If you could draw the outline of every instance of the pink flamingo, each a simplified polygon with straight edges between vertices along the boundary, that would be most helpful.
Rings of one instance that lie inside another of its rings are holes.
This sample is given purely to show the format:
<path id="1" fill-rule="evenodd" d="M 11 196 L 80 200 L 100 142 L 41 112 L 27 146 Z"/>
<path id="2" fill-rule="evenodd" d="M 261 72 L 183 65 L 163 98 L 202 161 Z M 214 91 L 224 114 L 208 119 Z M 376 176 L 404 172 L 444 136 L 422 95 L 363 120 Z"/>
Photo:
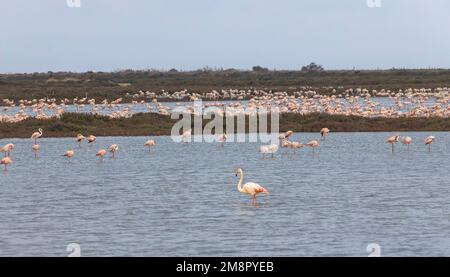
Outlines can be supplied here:
<path id="1" fill-rule="evenodd" d="M 307 143 L 306 142 L 306 146 L 308 146 L 312 148 L 313 152 L 314 155 L 314 150 L 315 148 L 320 146 L 320 144 L 318 140 L 312 140 L 310 141 Z"/>
<path id="2" fill-rule="evenodd" d="M 252 196 L 252 205 L 256 205 L 257 201 L 256 200 L 256 195 L 259 194 L 269 194 L 268 190 L 256 183 L 248 182 L 244 184 L 243 183 L 244 176 L 243 174 L 243 170 L 240 168 L 238 168 L 235 173 L 236 175 L 240 177 L 237 187 L 238 191 L 242 193 L 248 194 Z"/>
<path id="3" fill-rule="evenodd" d="M 151 147 L 155 146 L 156 144 L 157 143 L 153 140 L 149 140 L 145 142 L 144 147 L 148 147 L 148 148 L 150 152 Z"/>
<path id="4" fill-rule="evenodd" d="M 12 159 L 8 156 L 9 157 L 5 157 L 1 159 L 0 164 L 3 164 L 4 166 L 4 170 L 7 171 L 7 166 L 11 164 L 12 163 Z"/>
<path id="5" fill-rule="evenodd" d="M 11 152 L 14 148 L 14 144 L 10 143 L 7 144 L 3 147 L 0 149 L 0 152 L 4 152 L 5 156 L 6 158 L 6 156 L 10 156 Z"/>
<path id="6" fill-rule="evenodd" d="M 221 142 L 221 146 L 223 147 L 226 142 L 227 138 L 227 137 L 226 133 L 222 133 L 224 134 L 218 136 L 218 141 Z"/>
<path id="7" fill-rule="evenodd" d="M 101 161 L 103 161 L 103 157 L 107 154 L 107 151 L 104 149 L 99 150 L 96 154 L 96 156 L 100 158 Z"/>
<path id="8" fill-rule="evenodd" d="M 434 142 L 435 138 L 434 136 L 430 136 L 426 138 L 425 141 L 425 145 L 428 145 L 428 149 L 430 153 L 431 151 L 431 144 Z"/>
<path id="9" fill-rule="evenodd" d="M 34 139 L 34 144 L 37 144 L 37 139 L 41 137 L 43 135 L 43 131 L 41 127 L 40 129 L 39 127 L 38 132 L 34 132 L 31 136 L 31 139 Z"/>
<path id="10" fill-rule="evenodd" d="M 112 144 L 108 149 L 108 151 L 112 153 L 114 159 L 115 156 L 115 154 L 119 149 L 119 148 L 117 144 Z"/>
<path id="11" fill-rule="evenodd" d="M 68 150 L 68 152 L 67 150 L 63 156 L 67 157 L 69 161 L 74 155 L 76 153 L 72 150 Z"/>
<path id="12" fill-rule="evenodd" d="M 35 143 L 32 147 L 32 149 L 35 155 L 35 158 L 37 158 L 37 154 L 40 150 L 40 145 L 36 144 Z"/>
<path id="13" fill-rule="evenodd" d="M 77 134 L 76 139 L 76 140 L 78 143 L 78 147 L 82 147 L 81 146 L 82 141 L 86 138 L 81 134 Z"/>
<path id="14" fill-rule="evenodd" d="M 407 145 L 407 149 L 409 150 L 409 146 L 412 142 L 412 138 L 408 136 L 406 138 L 405 136 L 402 140 L 402 143 L 405 145 Z"/>
<path id="15" fill-rule="evenodd" d="M 389 137 L 386 141 L 386 143 L 390 143 L 392 147 L 392 153 L 394 153 L 394 144 L 398 142 L 400 137 L 397 135 Z"/>
<path id="16" fill-rule="evenodd" d="M 322 128 L 320 131 L 321 136 L 323 140 L 326 140 L 326 138 L 328 135 L 330 131 L 328 128 Z"/>
<path id="17" fill-rule="evenodd" d="M 93 135 L 89 135 L 87 139 L 88 143 L 88 144 L 92 144 L 96 141 L 96 137 Z"/>

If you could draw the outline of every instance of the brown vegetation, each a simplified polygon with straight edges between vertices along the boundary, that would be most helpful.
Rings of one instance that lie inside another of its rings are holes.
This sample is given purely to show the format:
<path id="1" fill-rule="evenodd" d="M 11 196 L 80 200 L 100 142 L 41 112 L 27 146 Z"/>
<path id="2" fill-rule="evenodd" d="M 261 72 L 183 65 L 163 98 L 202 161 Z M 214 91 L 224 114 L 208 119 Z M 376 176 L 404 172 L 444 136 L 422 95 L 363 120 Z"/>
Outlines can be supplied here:
<path id="1" fill-rule="evenodd" d="M 58 99 L 80 97 L 87 96 L 101 101 L 106 98 L 110 100 L 123 97 L 125 102 L 131 101 L 131 97 L 126 97 L 127 93 L 133 94 L 140 90 L 159 93 L 163 90 L 171 92 L 186 89 L 192 92 L 202 93 L 209 92 L 214 89 L 256 89 L 293 91 L 298 90 L 303 86 L 313 86 L 319 93 L 328 94 L 332 93 L 330 86 L 336 87 L 343 86 L 337 93 L 347 88 L 387 89 L 393 90 L 411 88 L 432 88 L 450 86 L 450 70 L 444 69 L 405 70 L 401 69 L 383 70 L 340 70 L 312 71 L 308 70 L 300 71 L 270 71 L 262 67 L 256 67 L 257 70 L 249 71 L 242 71 L 233 69 L 217 70 L 206 69 L 187 72 L 181 72 L 173 70 L 163 72 L 151 70 L 127 70 L 115 72 L 87 72 L 83 73 L 61 72 L 36 73 L 28 74 L 0 74 L 0 99 L 7 98 L 16 100 L 49 97 Z"/>
<path id="2" fill-rule="evenodd" d="M 9 124 L 5 123 L 0 123 L 0 138 L 10 138 L 14 137 L 23 138 L 27 138 L 35 131 L 39 128 L 43 128 L 45 133 L 45 137 L 75 137 L 76 133 L 93 134 L 97 136 L 138 136 L 161 135 L 170 135 L 173 124 L 177 121 L 170 118 L 171 117 L 152 113 L 139 113 L 130 118 L 112 119 L 104 116 L 70 113 L 66 113 L 59 119 L 39 120 L 32 118 L 16 123 Z M 369 118 L 350 116 L 350 117 L 338 115 L 332 116 L 325 114 L 313 114 L 304 116 L 296 114 L 283 114 L 280 119 L 280 131 L 292 130 L 298 132 L 318 132 L 321 128 L 326 127 L 330 128 L 332 132 L 354 132 L 377 131 L 450 131 L 450 118 Z M 204 120 L 203 125 L 207 124 L 210 120 Z M 248 125 L 248 118 L 246 122 Z"/>

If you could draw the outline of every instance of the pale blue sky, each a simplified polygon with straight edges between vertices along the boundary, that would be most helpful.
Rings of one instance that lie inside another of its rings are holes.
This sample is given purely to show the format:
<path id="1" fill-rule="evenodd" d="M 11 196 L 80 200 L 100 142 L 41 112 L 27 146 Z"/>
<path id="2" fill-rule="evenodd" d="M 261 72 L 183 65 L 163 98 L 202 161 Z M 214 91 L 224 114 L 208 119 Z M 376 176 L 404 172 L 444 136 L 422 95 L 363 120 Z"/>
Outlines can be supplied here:
<path id="1" fill-rule="evenodd" d="M 329 69 L 362 68 L 366 69 L 400 67 L 414 68 L 421 67 L 450 67 L 450 0 L 381 0 L 382 8 L 369 8 L 364 0 L 127 0 L 81 0 L 81 8 L 68 8 L 65 0 L 0 0 L 0 72 L 69 71 L 132 69 L 166 69 L 175 68 L 185 70 L 197 69 L 205 66 L 214 67 L 250 69 L 254 64 L 278 69 L 297 69 L 313 60 Z"/>

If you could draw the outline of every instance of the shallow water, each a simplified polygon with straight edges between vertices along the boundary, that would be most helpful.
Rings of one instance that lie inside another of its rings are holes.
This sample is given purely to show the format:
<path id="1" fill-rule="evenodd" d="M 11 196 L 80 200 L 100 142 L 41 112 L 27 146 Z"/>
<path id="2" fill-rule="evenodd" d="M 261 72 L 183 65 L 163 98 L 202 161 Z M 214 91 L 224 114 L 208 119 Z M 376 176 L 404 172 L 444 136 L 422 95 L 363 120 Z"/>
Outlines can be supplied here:
<path id="1" fill-rule="evenodd" d="M 436 140 L 430 154 L 422 143 L 428 133 L 401 133 L 411 136 L 414 141 L 409 150 L 398 142 L 393 155 L 390 146 L 384 142 L 391 133 L 334 133 L 312 154 L 310 149 L 302 149 L 294 153 L 283 148 L 273 157 L 263 157 L 258 153 L 259 143 L 228 143 L 222 148 L 216 143 L 201 143 L 185 144 L 175 143 L 168 137 L 154 137 L 158 145 L 149 152 L 143 148 L 146 137 L 99 137 L 94 146 L 83 145 L 79 150 L 72 138 L 45 138 L 38 140 L 42 148 L 39 158 L 35 159 L 31 149 L 31 139 L 0 140 L 0 146 L 12 141 L 16 146 L 12 154 L 14 162 L 7 172 L 0 171 L 0 256 L 67 256 L 66 247 L 69 243 L 79 243 L 82 256 L 238 256 L 367 256 L 366 248 L 369 243 L 379 243 L 382 256 L 450 256 L 450 174 L 449 169 L 450 132 L 433 132 Z M 238 166 L 244 168 L 245 180 L 259 183 L 270 191 L 270 195 L 258 198 L 258 206 L 250 206 L 250 199 L 236 190 L 237 177 L 233 173 Z M 119 144 L 120 149 L 117 158 L 106 157 L 101 163 L 94 156 L 98 149 L 107 147 L 113 143 Z M 302 133 L 294 135 L 294 140 L 307 141 L 318 134 Z M 61 155 L 70 148 L 76 149 L 75 157 L 69 162 Z"/>
<path id="2" fill-rule="evenodd" d="M 110 115 L 114 112 L 122 111 L 126 108 L 128 109 L 130 115 L 137 113 L 158 112 L 158 109 L 155 103 L 147 103 L 143 104 L 117 104 L 113 107 L 105 107 L 99 104 L 96 109 L 96 113 L 103 115 Z M 385 97 L 375 97 L 370 100 L 377 103 L 380 104 L 372 109 L 376 110 L 387 109 L 394 107 L 400 112 L 408 112 L 417 107 L 417 103 L 413 103 L 408 105 L 405 104 L 403 108 L 398 108 L 394 99 Z M 211 112 L 220 109 L 214 104 L 230 106 L 230 104 L 241 103 L 244 107 L 248 104 L 247 100 L 233 100 L 229 101 L 202 101 L 204 112 Z M 185 111 L 187 107 L 193 107 L 194 102 L 158 102 L 163 106 L 168 107 L 173 112 L 181 112 Z M 65 105 L 64 109 L 66 112 L 79 113 L 93 113 L 93 106 L 88 104 L 75 106 L 70 104 L 71 105 Z M 345 99 L 338 99 L 343 107 L 351 107 L 357 105 L 365 106 L 366 104 L 364 98 L 360 97 L 355 102 L 351 103 Z M 9 107 L 0 107 L 0 115 L 14 115 L 21 110 L 19 106 Z M 31 106 L 26 106 L 23 111 L 29 116 L 35 117 L 37 115 Z M 422 104 L 426 107 L 430 107 L 436 103 L 436 98 L 431 97 Z M 50 109 L 46 107 L 43 109 L 43 113 L 48 116 L 52 116 L 55 115 L 56 109 Z M 319 99 L 314 99 L 316 103 L 320 106 Z M 297 99 L 298 104 L 302 102 L 302 100 Z"/>

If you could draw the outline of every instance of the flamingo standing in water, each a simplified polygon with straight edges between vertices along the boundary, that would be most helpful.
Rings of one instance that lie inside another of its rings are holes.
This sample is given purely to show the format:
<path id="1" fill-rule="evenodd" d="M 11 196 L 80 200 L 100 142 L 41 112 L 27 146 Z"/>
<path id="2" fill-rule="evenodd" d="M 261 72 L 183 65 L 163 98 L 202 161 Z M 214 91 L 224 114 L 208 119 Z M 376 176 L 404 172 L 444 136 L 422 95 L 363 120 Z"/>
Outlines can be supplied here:
<path id="1" fill-rule="evenodd" d="M 74 156 L 75 152 L 72 150 L 68 150 L 68 152 L 67 150 L 63 156 L 67 157 L 70 162 L 70 159 Z"/>
<path id="2" fill-rule="evenodd" d="M 315 151 L 314 150 L 315 148 L 320 146 L 320 144 L 318 140 L 312 140 L 310 141 L 305 145 L 311 147 L 314 155 Z"/>
<path id="3" fill-rule="evenodd" d="M 322 128 L 320 131 L 321 136 L 323 140 L 327 140 L 326 139 L 330 131 L 328 128 Z"/>
<path id="4" fill-rule="evenodd" d="M 5 157 L 10 156 L 11 152 L 14 148 L 14 144 L 10 143 L 7 144 L 3 147 L 0 149 L 0 152 L 4 152 Z"/>
<path id="5" fill-rule="evenodd" d="M 425 145 L 428 145 L 428 149 L 430 153 L 431 151 L 431 144 L 434 142 L 435 138 L 434 136 L 430 136 L 426 138 L 425 141 Z"/>
<path id="6" fill-rule="evenodd" d="M 392 147 L 392 153 L 394 153 L 394 144 L 398 142 L 400 137 L 397 135 L 389 137 L 386 141 L 386 143 L 390 143 Z"/>
<path id="7" fill-rule="evenodd" d="M 112 153 L 114 159 L 115 156 L 115 154 L 119 149 L 119 148 L 117 144 L 112 144 L 108 149 L 108 151 Z"/>
<path id="8" fill-rule="evenodd" d="M 218 141 L 221 142 L 221 146 L 223 147 L 227 139 L 227 137 L 226 133 L 223 134 L 218 136 Z"/>
<path id="9" fill-rule="evenodd" d="M 244 175 L 243 174 L 243 170 L 240 168 L 238 168 L 235 173 L 236 175 L 240 177 L 237 187 L 238 191 L 242 193 L 248 194 L 252 196 L 252 204 L 256 206 L 256 195 L 259 194 L 269 194 L 268 190 L 256 183 L 250 182 L 243 184 Z"/>
<path id="10" fill-rule="evenodd" d="M 294 149 L 294 153 L 295 153 L 295 149 L 303 148 L 305 146 L 299 142 L 295 141 L 292 141 L 290 144 L 290 148 L 293 148 Z"/>
<path id="11" fill-rule="evenodd" d="M 157 143 L 153 140 L 147 140 L 144 145 L 144 147 L 148 147 L 148 148 L 150 152 L 151 147 L 155 146 L 156 144 Z"/>
<path id="12" fill-rule="evenodd" d="M 93 135 L 89 135 L 87 139 L 88 143 L 88 144 L 92 144 L 96 141 L 96 137 Z"/>
<path id="13" fill-rule="evenodd" d="M 37 154 L 40 150 L 40 145 L 38 144 L 34 144 L 33 146 L 32 144 L 32 149 L 35 155 L 35 158 L 37 158 Z"/>
<path id="14" fill-rule="evenodd" d="M 78 147 L 82 147 L 81 146 L 82 141 L 86 138 L 81 134 L 77 134 L 76 139 L 76 140 L 78 143 Z"/>
<path id="15" fill-rule="evenodd" d="M 408 150 L 409 148 L 409 146 L 412 142 L 412 138 L 408 136 L 407 136 L 402 139 L 402 143 L 405 145 L 407 145 Z"/>
<path id="16" fill-rule="evenodd" d="M 103 157 L 107 154 L 107 151 L 104 149 L 99 150 L 96 154 L 96 156 L 100 158 L 101 161 L 103 161 Z"/>
<path id="17" fill-rule="evenodd" d="M 282 142 L 284 140 L 289 140 L 289 136 L 290 138 L 293 134 L 293 131 L 292 130 L 288 130 L 288 131 L 284 133 L 279 135 L 279 138 Z"/>
<path id="18" fill-rule="evenodd" d="M 186 140 L 190 139 L 189 140 L 191 139 L 192 132 L 190 128 L 189 130 L 188 130 L 184 132 L 183 132 L 182 136 L 182 140 L 187 143 L 188 142 L 190 142 Z"/>
<path id="19" fill-rule="evenodd" d="M 270 145 L 266 145 L 260 146 L 260 152 L 263 153 L 263 158 L 265 154 L 271 154 L 272 159 L 273 158 L 275 153 L 277 152 L 279 148 L 277 144 L 272 144 Z"/>
<path id="20" fill-rule="evenodd" d="M 41 127 L 40 129 L 39 127 L 38 132 L 34 132 L 31 136 L 31 139 L 34 139 L 34 144 L 37 144 L 37 139 L 41 137 L 43 135 L 43 131 Z"/>
<path id="21" fill-rule="evenodd" d="M 11 164 L 12 163 L 12 159 L 8 156 L 9 157 L 5 157 L 1 159 L 0 164 L 3 164 L 4 166 L 4 170 L 7 171 L 7 166 Z"/>

